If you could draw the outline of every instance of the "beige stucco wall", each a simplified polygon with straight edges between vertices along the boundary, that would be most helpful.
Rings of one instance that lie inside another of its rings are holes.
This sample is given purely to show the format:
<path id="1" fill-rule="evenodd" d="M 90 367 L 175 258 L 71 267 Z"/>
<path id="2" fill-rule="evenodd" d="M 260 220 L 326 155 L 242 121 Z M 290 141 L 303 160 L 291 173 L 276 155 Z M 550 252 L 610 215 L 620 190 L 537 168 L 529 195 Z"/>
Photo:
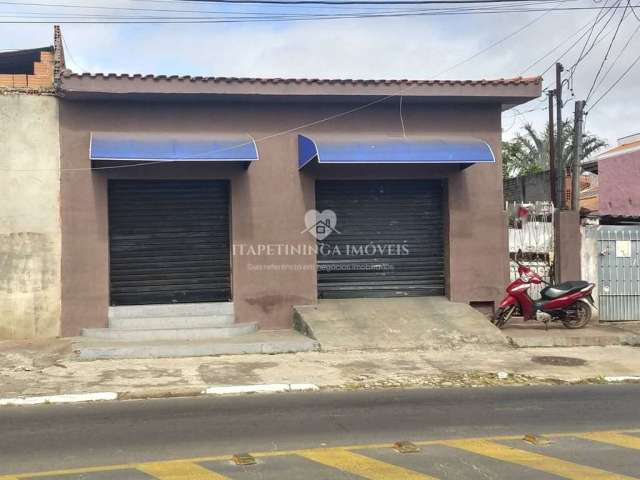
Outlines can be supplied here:
<path id="1" fill-rule="evenodd" d="M 0 339 L 13 339 L 58 336 L 60 331 L 61 286 L 60 279 L 61 251 L 60 208 L 58 103 L 56 97 L 19 94 L 0 94 Z"/>

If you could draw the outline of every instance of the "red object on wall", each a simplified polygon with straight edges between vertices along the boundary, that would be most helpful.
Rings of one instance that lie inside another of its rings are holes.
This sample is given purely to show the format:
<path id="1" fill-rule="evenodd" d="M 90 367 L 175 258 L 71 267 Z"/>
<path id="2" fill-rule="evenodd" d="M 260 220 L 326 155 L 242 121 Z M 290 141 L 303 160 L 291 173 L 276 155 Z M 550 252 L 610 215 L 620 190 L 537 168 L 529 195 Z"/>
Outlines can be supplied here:
<path id="1" fill-rule="evenodd" d="M 525 218 L 528 217 L 529 213 L 529 210 L 526 208 L 520 205 L 517 211 L 517 216 L 521 218 Z"/>

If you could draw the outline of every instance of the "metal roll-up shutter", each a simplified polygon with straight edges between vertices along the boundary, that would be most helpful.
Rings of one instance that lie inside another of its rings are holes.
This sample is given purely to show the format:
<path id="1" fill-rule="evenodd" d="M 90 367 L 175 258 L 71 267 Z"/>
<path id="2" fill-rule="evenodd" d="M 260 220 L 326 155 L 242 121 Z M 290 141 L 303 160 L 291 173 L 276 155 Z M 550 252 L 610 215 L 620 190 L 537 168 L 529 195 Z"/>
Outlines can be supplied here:
<path id="1" fill-rule="evenodd" d="M 229 186 L 227 181 L 111 180 L 109 186 L 110 279 L 112 305 L 168 304 L 173 303 L 223 301 L 230 300 Z"/>
<path id="2" fill-rule="evenodd" d="M 444 250 L 443 191 L 441 182 L 433 180 L 396 180 L 392 181 L 318 181 L 316 185 L 316 207 L 319 212 L 329 209 L 335 212 L 337 220 L 334 232 L 318 243 L 318 286 L 320 298 L 355 298 L 444 295 Z"/>

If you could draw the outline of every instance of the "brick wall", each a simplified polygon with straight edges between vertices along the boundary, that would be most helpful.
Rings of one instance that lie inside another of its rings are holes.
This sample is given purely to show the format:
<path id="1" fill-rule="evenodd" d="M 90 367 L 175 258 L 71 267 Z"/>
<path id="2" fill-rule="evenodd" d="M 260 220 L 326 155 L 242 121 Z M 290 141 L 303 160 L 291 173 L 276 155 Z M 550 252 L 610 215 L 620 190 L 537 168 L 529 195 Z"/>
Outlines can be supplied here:
<path id="1" fill-rule="evenodd" d="M 20 89 L 31 90 L 47 90 L 53 88 L 54 72 L 54 56 L 53 52 L 43 51 L 40 54 L 40 62 L 34 62 L 34 71 L 33 75 L 25 74 L 0 74 L 0 88 Z"/>

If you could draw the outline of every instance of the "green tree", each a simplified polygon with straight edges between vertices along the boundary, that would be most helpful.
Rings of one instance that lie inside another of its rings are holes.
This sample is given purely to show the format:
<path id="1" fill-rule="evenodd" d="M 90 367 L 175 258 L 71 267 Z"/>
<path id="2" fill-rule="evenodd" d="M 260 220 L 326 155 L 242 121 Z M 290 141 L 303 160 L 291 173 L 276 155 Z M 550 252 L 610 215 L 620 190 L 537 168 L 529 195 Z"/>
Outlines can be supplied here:
<path id="1" fill-rule="evenodd" d="M 510 178 L 535 173 L 549 169 L 549 142 L 548 125 L 543 132 L 538 132 L 530 123 L 523 126 L 523 132 L 519 133 L 513 140 L 504 142 L 502 146 L 503 166 L 503 174 L 506 178 Z M 565 121 L 562 125 L 561 135 L 559 140 L 562 146 L 560 159 L 556 159 L 557 167 L 562 169 L 572 164 L 574 147 L 574 126 L 572 121 Z M 604 139 L 586 132 L 583 136 L 583 153 L 581 161 L 600 149 L 608 145 Z"/>

